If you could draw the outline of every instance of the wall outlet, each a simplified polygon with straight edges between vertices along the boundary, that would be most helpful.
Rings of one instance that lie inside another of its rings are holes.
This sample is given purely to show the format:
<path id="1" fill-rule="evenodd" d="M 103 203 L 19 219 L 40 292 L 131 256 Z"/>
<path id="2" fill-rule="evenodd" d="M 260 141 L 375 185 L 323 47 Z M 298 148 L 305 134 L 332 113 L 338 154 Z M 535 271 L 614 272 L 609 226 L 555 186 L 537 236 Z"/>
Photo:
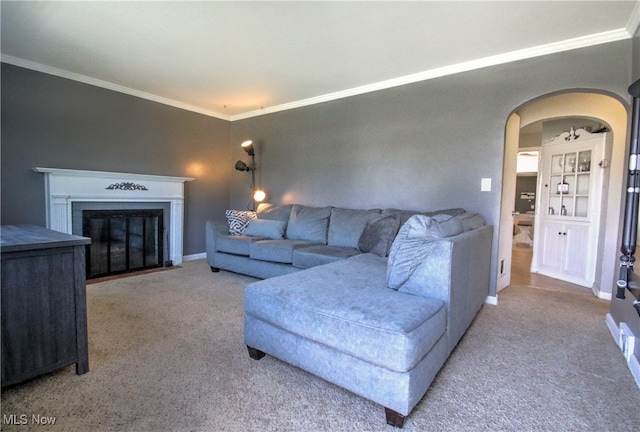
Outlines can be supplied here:
<path id="1" fill-rule="evenodd" d="M 481 181 L 481 191 L 491 191 L 491 178 L 482 178 Z"/>

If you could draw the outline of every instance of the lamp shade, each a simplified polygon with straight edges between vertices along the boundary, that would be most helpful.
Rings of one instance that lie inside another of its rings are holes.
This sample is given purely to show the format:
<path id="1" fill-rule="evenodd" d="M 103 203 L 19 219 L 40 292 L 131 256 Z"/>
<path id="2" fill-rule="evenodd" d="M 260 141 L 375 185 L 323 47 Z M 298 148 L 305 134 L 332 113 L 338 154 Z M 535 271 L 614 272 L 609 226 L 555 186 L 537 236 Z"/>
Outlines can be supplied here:
<path id="1" fill-rule="evenodd" d="M 252 140 L 245 140 L 241 145 L 242 148 L 246 151 L 249 156 L 254 156 L 255 154 L 253 145 Z"/>
<path id="2" fill-rule="evenodd" d="M 238 160 L 235 165 L 235 169 L 239 171 L 250 171 L 251 169 L 247 164 L 239 160 Z"/>

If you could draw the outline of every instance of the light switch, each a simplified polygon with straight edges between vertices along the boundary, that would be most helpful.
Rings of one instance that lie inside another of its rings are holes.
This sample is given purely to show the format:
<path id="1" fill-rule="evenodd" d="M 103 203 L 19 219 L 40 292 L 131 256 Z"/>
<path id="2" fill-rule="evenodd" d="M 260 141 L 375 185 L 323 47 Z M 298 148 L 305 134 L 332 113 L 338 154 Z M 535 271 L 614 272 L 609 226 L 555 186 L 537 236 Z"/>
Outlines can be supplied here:
<path id="1" fill-rule="evenodd" d="M 481 191 L 491 191 L 491 178 L 482 178 L 481 181 Z"/>

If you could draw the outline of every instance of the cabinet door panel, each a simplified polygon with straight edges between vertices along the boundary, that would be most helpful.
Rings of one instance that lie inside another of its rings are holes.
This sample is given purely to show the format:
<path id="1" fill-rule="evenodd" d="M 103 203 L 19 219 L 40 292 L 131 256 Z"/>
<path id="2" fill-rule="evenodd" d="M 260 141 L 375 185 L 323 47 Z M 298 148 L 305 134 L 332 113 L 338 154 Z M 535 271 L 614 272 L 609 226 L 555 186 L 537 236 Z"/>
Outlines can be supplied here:
<path id="1" fill-rule="evenodd" d="M 53 254 L 44 252 L 17 259 L 2 259 L 2 376 L 3 384 L 22 380 L 26 377 L 33 376 L 34 372 L 50 370 L 57 365 L 65 365 L 73 362 L 77 355 L 76 340 L 67 336 L 76 332 L 74 288 L 74 262 L 73 252 L 71 248 L 61 254 L 59 249 Z"/>
<path id="2" fill-rule="evenodd" d="M 587 275 L 588 250 L 589 246 L 589 227 L 584 225 L 577 225 L 567 224 L 564 231 L 566 234 L 566 250 L 564 258 L 562 272 L 570 276 L 586 279 Z"/>
<path id="3" fill-rule="evenodd" d="M 540 255 L 540 263 L 539 268 L 540 270 L 559 271 L 563 255 L 563 237 L 561 233 L 563 232 L 563 224 L 547 223 L 542 228 L 542 241 L 540 246 L 542 251 Z"/>

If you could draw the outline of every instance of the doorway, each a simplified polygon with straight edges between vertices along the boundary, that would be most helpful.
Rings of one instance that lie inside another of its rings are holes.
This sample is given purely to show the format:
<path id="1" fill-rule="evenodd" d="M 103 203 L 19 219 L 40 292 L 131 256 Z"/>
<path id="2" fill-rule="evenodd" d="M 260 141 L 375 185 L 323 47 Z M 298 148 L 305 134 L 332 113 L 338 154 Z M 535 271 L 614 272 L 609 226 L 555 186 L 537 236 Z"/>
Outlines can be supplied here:
<path id="1" fill-rule="evenodd" d="M 520 133 L 523 128 L 559 124 L 575 118 L 588 119 L 597 123 L 608 125 L 614 135 L 611 158 L 607 162 L 608 172 L 624 172 L 624 152 L 626 141 L 627 110 L 621 102 L 610 96 L 596 93 L 573 92 L 544 96 L 526 103 L 515 109 L 508 118 L 505 133 L 505 152 L 499 240 L 499 268 L 497 282 L 497 292 L 512 284 L 512 271 L 520 271 L 520 267 L 511 265 L 517 258 L 521 267 L 523 258 L 527 263 L 528 258 L 514 254 L 513 239 L 514 230 L 513 213 L 515 207 L 516 159 L 520 144 Z M 606 197 L 603 207 L 601 227 L 597 245 L 596 275 L 592 290 L 596 296 L 610 300 L 617 267 L 618 252 L 617 242 L 621 228 L 623 177 L 614 175 L 610 177 L 603 187 Z M 555 283 L 551 278 L 547 279 L 529 274 L 527 284 L 544 284 Z M 535 215 L 539 215 L 540 206 L 536 204 Z M 522 281 L 520 272 L 514 281 Z"/>
<path id="2" fill-rule="evenodd" d="M 606 193 L 603 189 L 603 178 L 610 173 L 603 161 L 610 159 L 610 149 L 605 145 L 612 137 L 608 126 L 596 120 L 582 117 L 568 117 L 568 118 L 538 121 L 520 130 L 516 178 L 512 271 L 516 262 L 522 263 L 524 256 L 531 256 L 531 280 L 539 280 L 534 276 L 543 275 L 580 286 L 586 291 L 591 290 L 595 279 L 595 262 L 603 202 L 606 201 Z M 520 259 L 515 260 L 513 255 L 518 255 Z M 536 214 L 535 208 L 541 209 Z"/>

